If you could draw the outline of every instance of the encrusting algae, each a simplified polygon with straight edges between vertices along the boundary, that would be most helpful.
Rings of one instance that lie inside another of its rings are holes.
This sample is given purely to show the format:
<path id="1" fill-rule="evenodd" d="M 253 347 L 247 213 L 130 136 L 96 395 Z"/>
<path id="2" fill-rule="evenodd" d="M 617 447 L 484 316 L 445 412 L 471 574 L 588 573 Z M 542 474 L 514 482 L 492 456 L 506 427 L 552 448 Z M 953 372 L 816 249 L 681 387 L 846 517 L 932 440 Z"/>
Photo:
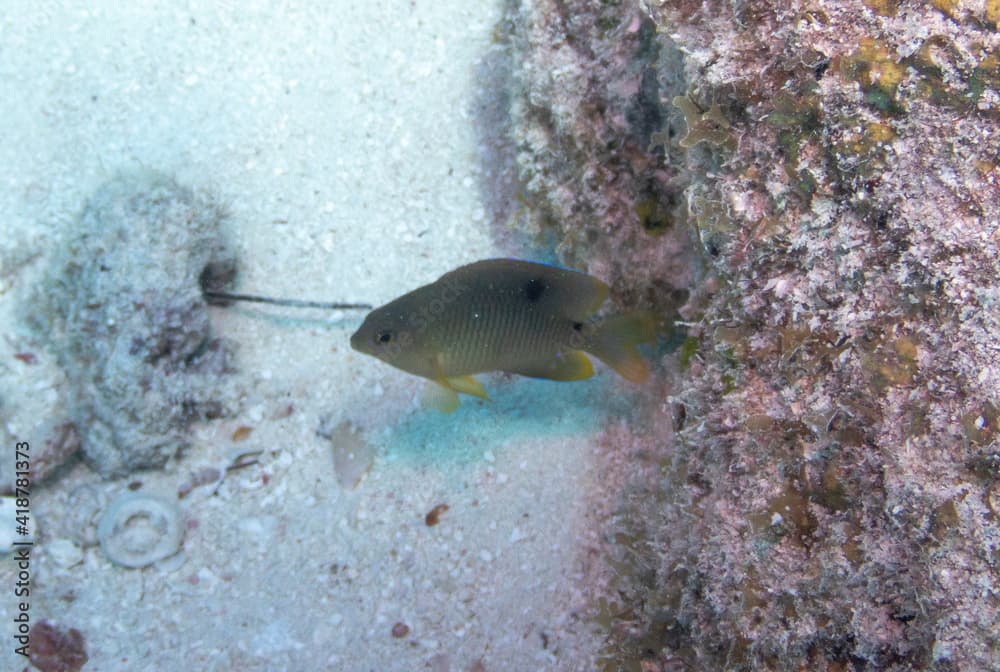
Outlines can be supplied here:
<path id="1" fill-rule="evenodd" d="M 583 273 L 538 263 L 507 259 L 490 259 L 463 266 L 371 312 L 351 339 L 353 349 L 376 357 L 400 369 L 437 382 L 445 394 L 437 406 L 448 413 L 458 406 L 457 392 L 489 399 L 480 383 L 472 375 L 493 370 L 559 381 L 581 380 L 593 376 L 593 366 L 584 352 L 594 355 L 632 382 L 643 382 L 649 375 L 648 367 L 634 346 L 653 339 L 655 331 L 653 317 L 642 311 L 594 321 L 593 317 L 610 293 L 605 282 Z"/>

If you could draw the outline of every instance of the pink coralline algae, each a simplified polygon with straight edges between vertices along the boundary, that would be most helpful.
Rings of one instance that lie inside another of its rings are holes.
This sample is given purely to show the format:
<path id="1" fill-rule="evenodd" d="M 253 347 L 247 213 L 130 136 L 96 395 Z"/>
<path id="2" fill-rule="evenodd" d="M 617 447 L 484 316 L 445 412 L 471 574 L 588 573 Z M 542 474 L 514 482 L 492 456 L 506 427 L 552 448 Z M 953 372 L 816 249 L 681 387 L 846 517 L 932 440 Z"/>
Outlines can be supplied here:
<path id="1" fill-rule="evenodd" d="M 1000 669 L 1000 430 L 1000 165 L 1000 13 L 995 2 L 810 1 L 597 3 L 541 1 L 521 4 L 511 20 L 516 57 L 512 113 L 518 167 L 532 214 L 528 228 L 555 236 L 564 258 L 614 281 L 620 303 L 659 310 L 676 328 L 640 421 L 617 442 L 641 455 L 619 507 L 606 552 L 620 561 L 597 619 L 610 627 L 606 669 L 664 669 L 679 659 L 690 669 L 931 670 Z"/>

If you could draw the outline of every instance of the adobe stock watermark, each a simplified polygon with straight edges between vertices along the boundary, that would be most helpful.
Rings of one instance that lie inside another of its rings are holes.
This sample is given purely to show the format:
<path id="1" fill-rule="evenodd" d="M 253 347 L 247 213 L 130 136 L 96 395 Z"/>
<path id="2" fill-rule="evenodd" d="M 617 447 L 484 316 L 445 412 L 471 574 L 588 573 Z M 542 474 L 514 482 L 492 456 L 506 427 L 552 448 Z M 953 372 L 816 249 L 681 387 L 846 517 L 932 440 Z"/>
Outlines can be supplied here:
<path id="1" fill-rule="evenodd" d="M 17 539 L 12 544 L 14 552 L 11 557 L 16 567 L 16 576 L 12 592 L 15 599 L 13 623 L 15 627 L 13 638 L 16 644 L 14 652 L 26 658 L 29 656 L 29 633 L 31 628 L 30 611 L 31 569 L 30 553 L 33 543 L 31 536 L 30 498 L 31 494 L 30 463 L 30 443 L 18 441 L 14 445 L 15 491 L 13 500 L 14 510 L 3 507 L 4 516 L 9 518 L 2 524 L 11 525 Z"/>

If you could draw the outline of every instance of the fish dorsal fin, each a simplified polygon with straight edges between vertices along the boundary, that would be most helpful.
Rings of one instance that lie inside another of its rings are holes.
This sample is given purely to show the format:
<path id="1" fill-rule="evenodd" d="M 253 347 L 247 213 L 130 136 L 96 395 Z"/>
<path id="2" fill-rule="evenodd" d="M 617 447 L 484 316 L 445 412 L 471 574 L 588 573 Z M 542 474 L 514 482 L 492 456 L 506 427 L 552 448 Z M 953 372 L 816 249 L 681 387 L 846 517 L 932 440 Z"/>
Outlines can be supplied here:
<path id="1" fill-rule="evenodd" d="M 582 380 L 590 377 L 594 374 L 593 366 L 589 358 L 583 353 L 579 351 L 566 351 L 558 355 L 526 364 L 513 369 L 509 369 L 508 372 L 530 377 L 561 381 L 571 381 Z"/>

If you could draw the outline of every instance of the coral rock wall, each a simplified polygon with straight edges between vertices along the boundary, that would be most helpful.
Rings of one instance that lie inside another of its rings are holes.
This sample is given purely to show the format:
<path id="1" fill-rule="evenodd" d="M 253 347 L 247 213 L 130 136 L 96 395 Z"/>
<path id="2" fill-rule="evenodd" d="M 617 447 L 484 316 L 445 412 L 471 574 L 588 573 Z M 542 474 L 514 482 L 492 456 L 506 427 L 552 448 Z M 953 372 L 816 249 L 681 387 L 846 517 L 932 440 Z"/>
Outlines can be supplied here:
<path id="1" fill-rule="evenodd" d="M 678 302 L 687 340 L 663 360 L 664 381 L 653 395 L 648 426 L 634 430 L 651 456 L 628 503 L 634 568 L 618 577 L 627 627 L 613 627 L 608 669 L 688 669 L 932 670 L 1000 669 L 1000 339 L 1000 34 L 997 2 L 821 2 L 539 2 L 512 7 L 520 70 L 513 114 L 520 174 L 537 212 L 532 225 L 557 231 L 563 257 L 613 280 L 619 301 L 670 311 Z"/>

